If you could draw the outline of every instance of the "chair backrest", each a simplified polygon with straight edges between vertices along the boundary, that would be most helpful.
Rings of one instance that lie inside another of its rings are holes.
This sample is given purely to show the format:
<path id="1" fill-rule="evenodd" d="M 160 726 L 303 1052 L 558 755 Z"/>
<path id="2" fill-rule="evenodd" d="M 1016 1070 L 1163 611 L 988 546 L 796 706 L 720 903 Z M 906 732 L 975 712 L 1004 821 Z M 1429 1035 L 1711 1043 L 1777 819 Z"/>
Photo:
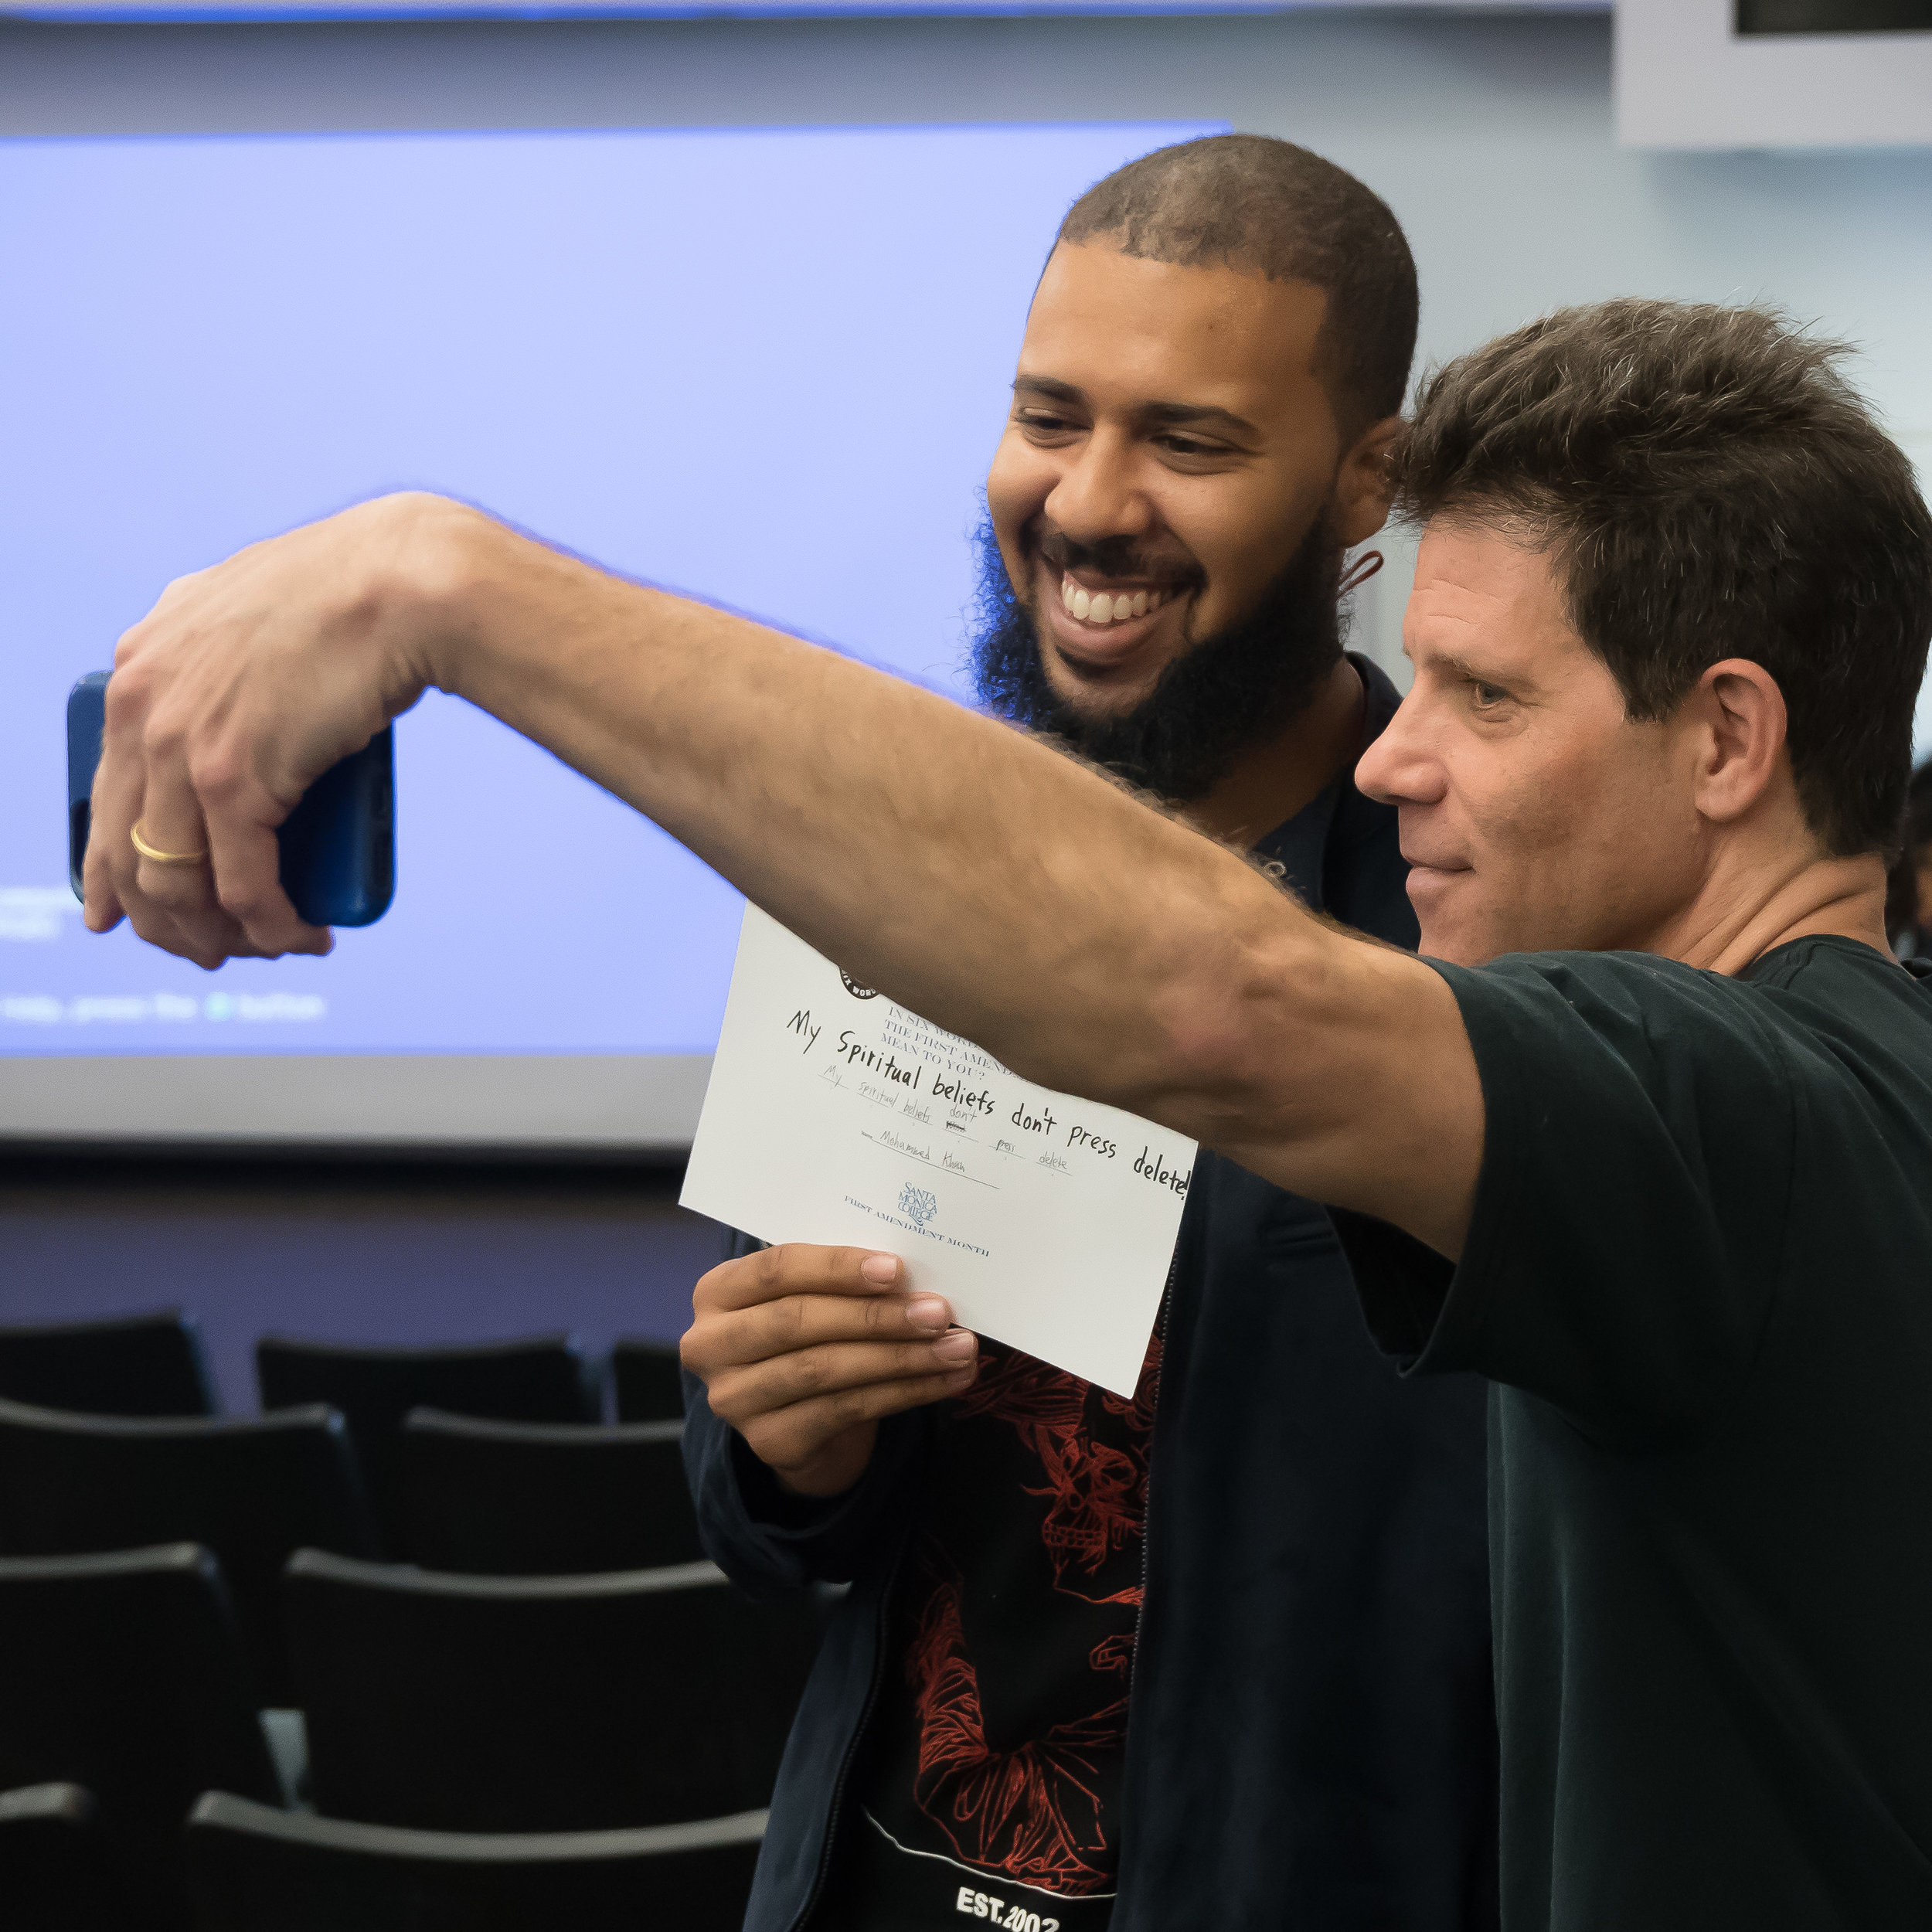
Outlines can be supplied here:
<path id="1" fill-rule="evenodd" d="M 191 1544 L 87 1556 L 0 1560 L 0 1787 L 53 1782 L 79 1783 L 94 1794 L 96 1847 L 88 1862 L 117 1894 L 120 1924 L 156 1927 L 185 1923 L 187 1907 L 179 1837 L 182 1821 L 200 1792 L 217 1786 L 274 1803 L 280 1787 L 247 1685 L 231 1612 L 212 1555 Z"/>
<path id="2" fill-rule="evenodd" d="M 682 1458 L 682 1423 L 675 1421 L 613 1426 L 501 1423 L 418 1409 L 407 1417 L 401 1451 L 410 1528 L 405 1555 L 430 1570 L 488 1575 L 564 1574 L 660 1567 L 698 1561 L 704 1556 Z"/>
<path id="3" fill-rule="evenodd" d="M 681 1361 L 677 1344 L 628 1337 L 617 1341 L 612 1349 L 612 1365 L 618 1420 L 622 1422 L 682 1420 L 684 1412 Z"/>
<path id="4" fill-rule="evenodd" d="M 195 1318 L 179 1309 L 100 1321 L 0 1327 L 0 1398 L 50 1408 L 125 1417 L 195 1417 L 213 1415 L 218 1408 Z"/>
<path id="5" fill-rule="evenodd" d="M 491 1419 L 559 1423 L 596 1422 L 601 1415 L 601 1388 L 574 1338 L 554 1335 L 505 1343 L 447 1348 L 365 1348 L 265 1335 L 257 1343 L 256 1359 L 261 1403 L 265 1411 L 313 1403 L 325 1403 L 343 1413 L 368 1485 L 380 1537 L 389 1553 L 400 1554 L 408 1532 L 399 1451 L 404 1417 L 419 1406 Z"/>
<path id="6" fill-rule="evenodd" d="M 752 1604 L 710 1564 L 574 1577 L 471 1577 L 362 1563 L 304 1551 L 290 1562 L 287 1610 L 308 1733 L 311 1791 L 318 1809 L 329 1815 L 430 1830 L 502 1832 L 595 1830 L 682 1821 L 753 1808 L 768 1801 L 778 1760 L 818 1634 L 810 1606 L 801 1600 Z"/>
<path id="7" fill-rule="evenodd" d="M 0 1792 L 0 1892 L 8 1932 L 121 1932 L 117 1915 L 120 1904 L 99 1877 L 100 1852 L 90 1828 L 96 1807 L 91 1792 L 73 1783 L 51 1782 Z"/>
<path id="8" fill-rule="evenodd" d="M 292 1550 L 308 1546 L 373 1556 L 374 1535 L 341 1417 L 319 1406 L 258 1418 L 141 1420 L 77 1415 L 0 1402 L 0 1551 L 15 1555 L 70 1555 L 174 1542 L 199 1543 L 215 1553 L 236 1608 L 257 1699 L 267 1706 L 293 1702 L 281 1621 L 280 1572 Z"/>
<path id="9" fill-rule="evenodd" d="M 676 1932 L 739 1932 L 767 1816 L 762 1811 L 692 1824 L 592 1832 L 493 1835 L 406 1830 L 274 1810 L 220 1791 L 209 1791 L 195 1807 L 185 1832 L 199 1932 L 638 1932 L 641 1927 L 676 1927 Z"/>

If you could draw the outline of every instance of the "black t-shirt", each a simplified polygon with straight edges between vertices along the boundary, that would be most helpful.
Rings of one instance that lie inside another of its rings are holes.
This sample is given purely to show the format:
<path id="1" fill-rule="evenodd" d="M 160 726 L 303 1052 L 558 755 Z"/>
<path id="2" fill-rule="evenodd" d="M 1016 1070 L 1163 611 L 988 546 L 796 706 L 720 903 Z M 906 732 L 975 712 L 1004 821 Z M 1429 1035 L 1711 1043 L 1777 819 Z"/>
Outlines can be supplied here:
<path id="1" fill-rule="evenodd" d="M 1503 1910 L 1508 1932 L 1747 1932 L 1932 1927 L 1932 987 L 1855 941 L 1819 937 L 1780 947 L 1735 980 L 1631 954 L 1522 956 L 1475 971 L 1439 966 L 1458 998 L 1482 1080 L 1487 1135 L 1473 1221 L 1457 1269 L 1382 1224 L 1338 1215 L 1378 1338 L 1423 1369 L 1474 1369 L 1491 1377 L 1492 1561 L 1503 1753 Z"/>
<path id="2" fill-rule="evenodd" d="M 967 1920 L 1022 1932 L 1100 1932 L 1110 1915 L 1117 1864 L 1117 1814 L 1125 1748 L 1129 1683 L 1143 1590 L 1147 1472 L 1161 1345 L 1155 1338 L 1131 1403 L 1002 1345 L 983 1341 L 981 1372 L 971 1389 L 938 1406 L 920 1512 L 895 1590 L 883 1681 L 828 1904 L 815 1922 L 880 1927 L 961 1927 Z"/>

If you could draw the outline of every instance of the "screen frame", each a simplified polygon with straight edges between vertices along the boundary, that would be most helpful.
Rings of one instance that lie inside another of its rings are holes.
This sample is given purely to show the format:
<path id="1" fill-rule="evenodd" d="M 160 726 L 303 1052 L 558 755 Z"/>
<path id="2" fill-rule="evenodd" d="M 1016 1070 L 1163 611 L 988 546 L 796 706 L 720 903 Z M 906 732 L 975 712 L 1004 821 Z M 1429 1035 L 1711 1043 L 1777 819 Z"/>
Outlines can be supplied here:
<path id="1" fill-rule="evenodd" d="M 951 16 L 1261 15 L 1301 11 L 1386 9 L 1506 14 L 1549 13 L 1601 14 L 1612 11 L 1612 0 L 298 0 L 298 4 L 248 4 L 243 0 L 0 0 L 0 16 L 32 22 L 134 25 L 463 21 L 797 19 Z"/>
<path id="2" fill-rule="evenodd" d="M 403 1155 L 663 1161 L 684 1158 L 696 1130 L 712 1060 L 709 1054 L 482 1055 L 344 1055 L 25 1056 L 9 1059 L 0 1108 L 0 1147 Z"/>

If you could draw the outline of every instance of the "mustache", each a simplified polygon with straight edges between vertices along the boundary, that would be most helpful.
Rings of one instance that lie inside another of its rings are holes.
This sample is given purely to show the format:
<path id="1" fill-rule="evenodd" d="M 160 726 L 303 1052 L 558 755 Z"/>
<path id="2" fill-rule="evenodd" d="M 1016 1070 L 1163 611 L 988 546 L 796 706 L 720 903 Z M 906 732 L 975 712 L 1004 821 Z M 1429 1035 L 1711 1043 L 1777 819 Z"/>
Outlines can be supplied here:
<path id="1" fill-rule="evenodd" d="M 1034 547 L 1044 562 L 1062 571 L 1086 570 L 1102 577 L 1147 580 L 1163 588 L 1193 583 L 1201 575 L 1198 565 L 1184 554 L 1146 551 L 1135 538 L 1126 536 L 1110 536 L 1092 543 L 1081 542 L 1057 529 L 1044 529 L 1033 534 Z"/>
<path id="2" fill-rule="evenodd" d="M 1321 525 L 1312 529 L 1251 608 L 1212 635 L 1194 641 L 1161 672 L 1151 691 L 1126 715 L 1091 716 L 1059 696 L 1046 675 L 1031 594 L 1024 596 L 1007 574 L 990 516 L 985 516 L 975 539 L 981 566 L 971 612 L 971 668 L 981 700 L 992 713 L 1053 736 L 1134 784 L 1170 801 L 1205 798 L 1245 747 L 1259 742 L 1303 709 L 1342 651 L 1342 620 L 1338 602 L 1342 549 Z M 1061 556 L 1104 556 L 1114 574 L 1126 557 L 1146 563 L 1145 547 L 1128 542 L 1064 546 Z M 1043 546 L 1058 533 L 1046 531 L 1026 539 Z"/>

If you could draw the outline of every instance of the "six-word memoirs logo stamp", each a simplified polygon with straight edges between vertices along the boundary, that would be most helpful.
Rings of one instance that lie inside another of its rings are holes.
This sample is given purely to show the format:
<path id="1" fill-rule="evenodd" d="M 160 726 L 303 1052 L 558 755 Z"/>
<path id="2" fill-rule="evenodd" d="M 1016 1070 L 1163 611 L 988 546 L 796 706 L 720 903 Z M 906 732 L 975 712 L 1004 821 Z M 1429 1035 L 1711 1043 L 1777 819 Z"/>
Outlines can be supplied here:
<path id="1" fill-rule="evenodd" d="M 903 1185 L 898 1203 L 899 1210 L 923 1230 L 936 1215 L 938 1206 L 935 1196 L 930 1191 L 907 1182 Z"/>
<path id="2" fill-rule="evenodd" d="M 847 992 L 856 999 L 869 1000 L 879 997 L 876 990 L 866 986 L 858 981 L 849 973 L 840 968 L 840 977 Z"/>

